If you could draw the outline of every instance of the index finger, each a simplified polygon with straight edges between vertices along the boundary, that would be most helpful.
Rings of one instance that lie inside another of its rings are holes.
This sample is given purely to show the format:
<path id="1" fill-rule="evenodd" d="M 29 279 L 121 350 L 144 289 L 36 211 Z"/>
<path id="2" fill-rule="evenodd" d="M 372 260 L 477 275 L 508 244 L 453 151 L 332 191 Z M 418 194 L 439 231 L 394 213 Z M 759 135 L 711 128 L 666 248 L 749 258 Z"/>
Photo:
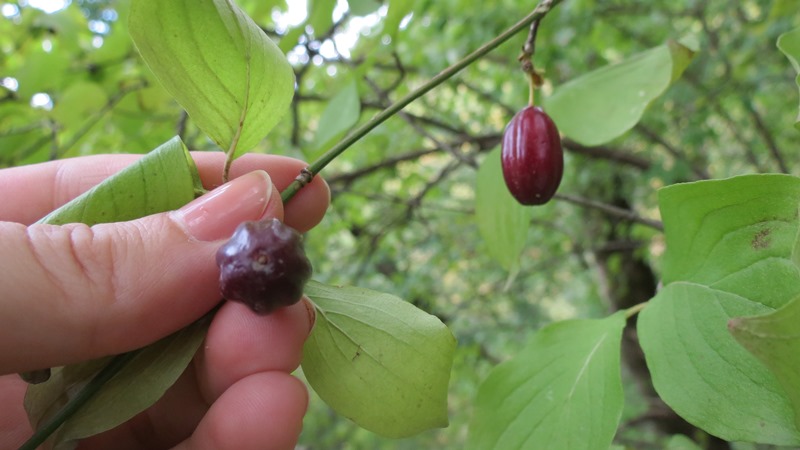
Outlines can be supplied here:
<path id="1" fill-rule="evenodd" d="M 0 170 L 0 191 L 4 199 L 0 205 L 0 221 L 7 221 L 30 224 L 138 160 L 143 155 L 119 154 L 108 154 L 73 158 Z M 301 190 L 285 208 L 285 222 L 303 233 L 314 226 L 323 218 L 330 199 L 330 192 L 325 181 L 316 176 L 313 181 Z M 235 160 L 231 168 L 231 179 L 258 169 L 267 171 L 276 187 L 281 190 L 288 186 L 306 165 L 303 161 L 277 155 L 247 154 Z M 211 189 L 222 184 L 222 173 L 225 157 L 222 152 L 191 152 L 205 189 Z"/>

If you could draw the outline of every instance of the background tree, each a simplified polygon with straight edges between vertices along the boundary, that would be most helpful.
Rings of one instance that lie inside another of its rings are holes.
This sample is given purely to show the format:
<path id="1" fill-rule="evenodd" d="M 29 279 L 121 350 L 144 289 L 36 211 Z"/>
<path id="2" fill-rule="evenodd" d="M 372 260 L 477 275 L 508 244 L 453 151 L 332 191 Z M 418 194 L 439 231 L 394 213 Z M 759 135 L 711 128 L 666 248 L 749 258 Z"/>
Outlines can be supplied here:
<path id="1" fill-rule="evenodd" d="M 460 342 L 450 386 L 450 427 L 397 442 L 383 439 L 333 414 L 319 399 L 313 399 L 301 443 L 306 448 L 463 448 L 478 386 L 493 366 L 515 354 L 532 333 L 547 323 L 568 318 L 596 318 L 644 302 L 656 294 L 664 247 L 655 189 L 675 183 L 761 172 L 797 173 L 796 131 L 792 128 L 797 106 L 796 73 L 775 46 L 778 36 L 800 24 L 792 1 L 664 2 L 568 0 L 547 16 L 538 33 L 535 63 L 546 79 L 539 96 L 545 100 L 566 81 L 674 39 L 699 51 L 678 81 L 652 103 L 634 129 L 603 145 L 588 146 L 567 138 L 564 180 L 555 202 L 535 209 L 515 278 L 489 256 L 475 219 L 476 173 L 486 154 L 498 147 L 506 122 L 528 102 L 527 83 L 517 64 L 523 33 L 416 102 L 359 141 L 324 172 L 334 197 L 326 221 L 306 240 L 317 278 L 332 284 L 357 285 L 394 293 L 443 319 Z M 134 48 L 127 30 L 128 1 L 79 0 L 70 2 L 6 2 L 0 7 L 0 167 L 102 152 L 147 152 L 177 133 L 192 150 L 219 150 L 159 85 Z M 364 121 L 529 13 L 533 5 L 504 0 L 480 7 L 467 0 L 378 2 L 371 0 L 289 2 L 242 0 L 238 4 L 286 51 L 298 81 L 291 111 L 256 150 L 313 160 L 357 123 Z M 663 448 L 669 436 L 682 432 L 703 448 L 756 448 L 722 442 L 682 420 L 656 396 L 631 323 L 625 330 L 623 351 L 626 404 L 616 442 L 636 448 Z"/>

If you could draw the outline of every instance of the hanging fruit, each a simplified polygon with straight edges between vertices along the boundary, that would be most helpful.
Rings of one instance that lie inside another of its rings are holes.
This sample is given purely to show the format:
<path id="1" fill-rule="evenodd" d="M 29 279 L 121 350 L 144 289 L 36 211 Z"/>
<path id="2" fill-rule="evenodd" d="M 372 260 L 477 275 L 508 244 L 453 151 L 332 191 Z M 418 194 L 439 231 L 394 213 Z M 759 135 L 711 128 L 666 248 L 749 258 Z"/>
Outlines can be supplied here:
<path id="1" fill-rule="evenodd" d="M 539 107 L 528 106 L 516 114 L 505 129 L 502 144 L 502 166 L 505 182 L 512 195 L 523 205 L 541 205 L 546 203 L 553 197 L 561 182 L 563 171 L 563 153 L 559 133 L 552 119 Z"/>

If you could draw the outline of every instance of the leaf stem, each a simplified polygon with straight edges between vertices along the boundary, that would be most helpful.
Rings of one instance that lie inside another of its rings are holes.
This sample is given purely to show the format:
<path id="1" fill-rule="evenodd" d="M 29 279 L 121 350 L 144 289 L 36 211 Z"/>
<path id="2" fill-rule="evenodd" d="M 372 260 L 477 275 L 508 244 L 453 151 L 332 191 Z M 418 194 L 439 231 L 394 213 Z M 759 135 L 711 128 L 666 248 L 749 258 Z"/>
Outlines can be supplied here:
<path id="1" fill-rule="evenodd" d="M 239 120 L 238 127 L 233 136 L 229 147 L 226 152 L 226 158 L 222 176 L 222 182 L 226 184 L 229 180 L 229 174 L 232 163 L 235 158 L 236 151 L 248 112 L 248 106 L 250 90 L 250 60 L 251 58 L 248 47 L 245 57 L 247 63 L 246 65 L 245 86 L 242 110 Z"/>
<path id="2" fill-rule="evenodd" d="M 555 6 L 563 0 L 542 0 L 539 4 L 530 14 L 490 41 L 480 47 L 459 61 L 448 67 L 418 88 L 394 103 L 349 134 L 305 169 L 305 174 L 300 174 L 281 194 L 284 203 L 288 202 L 299 190 L 332 161 L 344 151 L 379 125 L 411 103 L 505 42 L 521 30 L 527 27 L 534 21 L 542 18 Z"/>
<path id="3" fill-rule="evenodd" d="M 118 373 L 120 369 L 134 357 L 141 350 L 135 350 L 115 356 L 106 366 L 97 373 L 85 387 L 47 422 L 36 430 L 32 437 L 27 440 L 18 450 L 34 450 L 42 444 L 70 417 L 88 402 L 105 384 L 109 380 Z"/>
<path id="4" fill-rule="evenodd" d="M 637 314 L 647 306 L 649 302 L 647 301 L 635 305 L 625 310 L 625 318 L 628 319 Z"/>

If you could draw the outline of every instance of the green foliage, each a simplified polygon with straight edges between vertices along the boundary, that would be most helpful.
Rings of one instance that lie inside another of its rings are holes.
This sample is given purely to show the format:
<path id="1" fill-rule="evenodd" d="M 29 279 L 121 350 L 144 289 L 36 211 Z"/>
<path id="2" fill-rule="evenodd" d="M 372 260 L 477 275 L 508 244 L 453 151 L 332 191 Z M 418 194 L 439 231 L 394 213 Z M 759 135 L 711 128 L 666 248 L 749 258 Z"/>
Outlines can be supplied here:
<path id="1" fill-rule="evenodd" d="M 439 319 L 394 296 L 364 289 L 334 287 L 312 282 L 307 286 L 306 293 L 315 304 L 317 315 L 315 326 L 304 348 L 303 372 L 315 392 L 340 414 L 367 429 L 383 436 L 397 438 L 410 436 L 431 428 L 447 426 L 447 393 L 456 341 L 451 333 Z"/>
<path id="2" fill-rule="evenodd" d="M 777 42 L 778 47 L 787 57 L 796 71 L 800 73 L 800 28 L 796 28 L 790 32 L 785 33 L 780 36 Z M 795 123 L 796 128 L 800 129 L 800 112 Z M 800 74 L 798 74 L 796 81 L 799 87 L 800 85 Z"/>
<path id="3" fill-rule="evenodd" d="M 359 121 L 361 108 L 357 83 L 353 80 L 346 83 L 329 101 L 320 118 L 314 141 L 306 154 L 310 160 L 314 160 L 338 140 L 352 127 Z"/>
<path id="4" fill-rule="evenodd" d="M 800 273 L 791 258 L 798 229 L 797 199 L 800 194 L 800 179 L 781 175 L 753 175 L 672 186 L 659 191 L 667 243 L 663 272 L 664 287 L 639 316 L 638 331 L 656 389 L 662 399 L 688 421 L 724 439 L 788 445 L 800 444 L 800 432 L 795 426 L 791 404 L 772 373 L 739 345 L 728 332 L 728 321 L 734 317 L 758 315 L 774 310 L 800 294 Z"/>
<path id="5" fill-rule="evenodd" d="M 585 145 L 600 145 L 614 139 L 634 127 L 640 120 L 646 107 L 659 96 L 679 77 L 693 57 L 693 52 L 683 45 L 671 42 L 633 56 L 623 61 L 585 74 L 555 89 L 555 93 L 545 101 L 545 108 L 563 134 Z"/>
<path id="6" fill-rule="evenodd" d="M 469 448 L 478 450 L 550 448 L 557 449 L 607 449 L 612 441 L 622 412 L 623 400 L 620 370 L 620 340 L 625 321 L 624 311 L 603 319 L 562 321 L 545 327 L 536 333 L 531 341 L 510 360 L 496 367 L 482 384 L 477 395 L 475 416 L 471 424 Z"/>
<path id="7" fill-rule="evenodd" d="M 666 446 L 666 450 L 703 450 L 696 443 L 687 437 L 683 435 L 675 435 L 670 438 Z"/>
<path id="8" fill-rule="evenodd" d="M 513 276 L 519 268 L 519 258 L 527 243 L 527 233 L 531 216 L 531 209 L 522 206 L 512 197 L 504 183 L 501 165 L 500 149 L 498 148 L 487 155 L 478 170 L 476 184 L 475 219 L 487 252 L 494 259 Z"/>
<path id="9" fill-rule="evenodd" d="M 738 181 L 703 198 L 736 198 L 754 206 L 731 205 L 714 213 L 715 226 L 691 229 L 702 209 L 695 204 L 686 218 L 666 219 L 667 235 L 591 206 L 561 198 L 542 208 L 529 209 L 515 282 L 507 286 L 508 272 L 488 249 L 481 175 L 507 121 L 527 102 L 527 85 L 516 60 L 525 37 L 520 35 L 405 109 L 407 115 L 391 119 L 364 138 L 323 172 L 334 193 L 328 217 L 308 235 L 307 247 L 320 280 L 330 284 L 357 285 L 390 293 L 440 317 L 458 339 L 448 394 L 448 427 L 397 440 L 383 438 L 335 414 L 314 392 L 299 445 L 314 448 L 394 449 L 465 448 L 479 385 L 494 366 L 510 358 L 546 324 L 566 319 L 606 317 L 628 300 L 645 301 L 655 294 L 641 268 L 666 285 L 642 314 L 642 332 L 660 391 L 689 404 L 678 410 L 695 422 L 697 396 L 722 393 L 704 398 L 715 407 L 702 419 L 709 428 L 737 418 L 752 432 L 754 409 L 769 418 L 767 442 L 796 440 L 790 380 L 770 355 L 779 348 L 769 334 L 747 335 L 748 343 L 759 348 L 753 355 L 730 337 L 729 319 L 739 328 L 753 319 L 755 330 L 782 333 L 780 307 L 795 296 L 795 270 L 790 263 L 792 183 L 766 182 L 781 205 L 765 194 L 747 201 L 739 191 L 759 191 L 762 181 Z M 775 171 L 795 173 L 800 152 L 792 125 L 797 107 L 797 59 L 792 31 L 800 25 L 794 0 L 726 2 L 657 2 L 576 0 L 562 3 L 540 26 L 534 59 L 546 82 L 536 97 L 546 105 L 580 77 L 615 67 L 642 53 L 661 63 L 645 81 L 660 86 L 644 102 L 634 88 L 589 91 L 564 105 L 570 114 L 556 122 L 569 137 L 587 135 L 607 143 L 585 149 L 567 139 L 565 173 L 560 192 L 652 220 L 660 219 L 656 190 L 675 183 Z M 0 18 L 0 167 L 96 153 L 148 151 L 177 133 L 192 150 L 216 150 L 208 129 L 191 111 L 188 118 L 138 56 L 128 35 L 129 1 L 77 0 L 54 14 L 11 2 L 19 11 Z M 371 1 L 325 2 L 309 2 L 309 14 L 287 25 L 287 15 L 299 2 L 241 0 L 238 4 L 288 55 L 298 80 L 291 113 L 262 140 L 266 127 L 253 132 L 254 150 L 303 157 L 325 128 L 324 111 L 346 84 L 355 81 L 360 112 L 367 118 L 501 32 L 534 6 L 529 3 L 499 0 L 485 9 L 468 0 Z M 637 367 L 635 345 L 624 345 L 621 375 L 626 396 L 615 448 L 693 448 L 687 437 L 671 437 L 676 425 L 701 448 L 711 446 L 703 431 L 681 422 L 649 391 L 649 379 Z M 690 55 L 663 45 L 675 39 L 696 44 L 698 53 L 678 79 L 674 72 Z M 746 248 L 763 226 L 772 228 L 768 245 L 759 253 Z M 607 106 L 637 107 L 636 120 L 617 120 Z M 733 374 L 712 378 L 733 368 L 756 377 L 740 385 Z M 753 210 L 758 207 L 783 211 L 774 219 Z M 589 114 L 588 99 L 599 99 L 600 113 Z M 165 39 L 158 45 L 184 45 L 189 41 Z M 620 81 L 641 82 L 631 74 L 620 74 Z M 223 44 L 205 38 L 201 43 L 216 48 Z M 676 212 L 691 197 L 673 203 Z M 502 236 L 503 241 L 522 241 L 519 236 Z M 766 391 L 749 388 L 763 380 Z M 710 249 L 711 233 L 721 245 Z M 757 447 L 735 442 L 737 450 Z M 784 358 L 790 370 L 797 358 Z M 749 212 L 723 215 L 726 209 Z M 232 88 L 244 92 L 238 80 Z"/>
<path id="10" fill-rule="evenodd" d="M 729 328 L 735 339 L 766 365 L 775 376 L 787 395 L 794 410 L 795 427 L 800 430 L 800 362 L 797 357 L 800 352 L 800 333 L 797 326 L 800 321 L 800 298 L 797 297 L 780 309 L 767 315 L 743 318 L 736 318 L 729 321 Z"/>
<path id="11" fill-rule="evenodd" d="M 291 68 L 278 48 L 244 12 L 228 0 L 183 1 L 165 2 L 157 0 L 137 0 L 132 5 L 130 19 L 130 32 L 139 52 L 162 84 L 187 111 L 199 128 L 224 150 L 244 152 L 253 148 L 278 122 L 285 112 L 292 98 L 294 77 Z"/>
<path id="12" fill-rule="evenodd" d="M 51 438 L 55 449 L 72 449 L 75 440 L 91 436 L 111 429 L 129 420 L 155 403 L 178 378 L 184 371 L 203 341 L 208 327 L 208 321 L 201 321 L 191 325 L 146 347 L 133 356 L 111 380 L 104 384 L 101 389 L 60 428 Z M 75 396 L 97 372 L 109 362 L 111 358 L 101 359 L 54 369 L 50 380 L 45 383 L 31 386 L 26 394 L 25 401 L 26 410 L 34 427 L 43 423 Z"/>

